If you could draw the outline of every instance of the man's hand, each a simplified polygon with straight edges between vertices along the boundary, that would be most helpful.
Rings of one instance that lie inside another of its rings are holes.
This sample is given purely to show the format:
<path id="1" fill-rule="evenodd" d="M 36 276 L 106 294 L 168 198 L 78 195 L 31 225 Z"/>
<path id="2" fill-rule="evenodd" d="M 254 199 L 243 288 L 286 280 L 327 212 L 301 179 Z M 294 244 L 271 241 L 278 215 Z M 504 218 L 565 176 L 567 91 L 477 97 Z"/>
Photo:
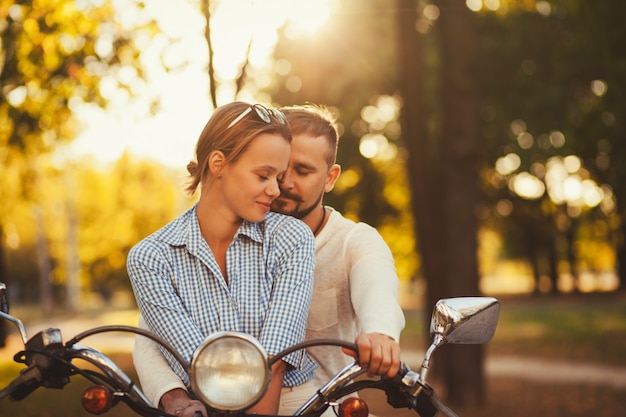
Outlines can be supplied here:
<path id="1" fill-rule="evenodd" d="M 196 412 L 200 411 L 204 417 L 208 417 L 207 414 L 206 408 L 200 401 L 191 399 L 186 391 L 180 388 L 176 388 L 167 392 L 162 396 L 160 401 L 161 407 L 166 413 L 181 417 L 193 417 Z"/>
<path id="2" fill-rule="evenodd" d="M 397 374 L 400 364 L 400 347 L 398 343 L 389 336 L 378 333 L 361 333 L 356 338 L 355 343 L 358 349 L 358 357 L 360 365 L 367 368 L 368 376 L 380 375 L 389 378 L 393 377 Z M 355 357 L 355 353 L 344 348 L 344 353 L 349 355 Z"/>

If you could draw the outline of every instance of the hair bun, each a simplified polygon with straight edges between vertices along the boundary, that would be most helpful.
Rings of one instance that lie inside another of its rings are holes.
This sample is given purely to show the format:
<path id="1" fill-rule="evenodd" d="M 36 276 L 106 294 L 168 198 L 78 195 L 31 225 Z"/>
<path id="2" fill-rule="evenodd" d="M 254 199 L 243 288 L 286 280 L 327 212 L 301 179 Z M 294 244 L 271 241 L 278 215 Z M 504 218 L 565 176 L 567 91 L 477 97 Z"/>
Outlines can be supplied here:
<path id="1" fill-rule="evenodd" d="M 195 176 L 195 173 L 196 175 L 198 169 L 198 165 L 196 161 L 190 161 L 187 165 L 187 170 L 191 176 Z"/>

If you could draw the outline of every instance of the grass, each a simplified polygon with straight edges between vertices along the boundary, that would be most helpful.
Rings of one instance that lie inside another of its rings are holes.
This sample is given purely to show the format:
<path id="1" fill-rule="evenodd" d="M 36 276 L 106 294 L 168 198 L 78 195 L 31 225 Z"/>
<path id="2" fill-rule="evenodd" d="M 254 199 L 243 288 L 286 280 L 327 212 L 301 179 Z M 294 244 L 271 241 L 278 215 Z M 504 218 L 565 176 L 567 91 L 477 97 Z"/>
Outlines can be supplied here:
<path id="1" fill-rule="evenodd" d="M 493 340 L 486 346 L 489 355 L 512 355 L 550 358 L 626 366 L 626 294 L 607 294 L 520 296 L 499 297 L 501 304 L 499 324 Z M 590 415 L 601 417 L 626 416 L 625 392 L 604 387 L 546 384 L 502 378 L 492 378 L 488 383 L 488 403 L 483 407 L 454 409 L 462 417 L 493 417 L 505 415 L 509 417 L 539 415 L 546 417 L 574 417 Z M 22 402 L 14 403 L 6 399 L 0 401 L 0 416 L 24 417 L 87 416 L 80 404 L 80 394 L 88 384 L 80 377 L 62 390 L 40 389 Z M 407 324 L 402 337 L 402 346 L 425 349 L 423 312 L 417 309 L 406 311 Z M 19 366 L 8 361 L 14 353 L 0 349 L 0 386 L 5 386 L 20 370 Z M 137 317 L 132 312 L 123 316 L 109 312 L 99 324 L 133 324 Z M 137 417 L 127 406 L 122 403 L 104 415 L 112 417 Z M 114 358 L 125 369 L 131 369 L 129 354 L 114 354 Z M 404 410 L 394 410 L 393 417 L 416 416 L 415 412 Z M 66 339 L 73 335 L 63 333 Z M 385 413 L 375 413 L 381 417 Z M 81 344 L 90 344 L 88 340 Z"/>
<path id="2" fill-rule="evenodd" d="M 489 354 L 513 355 L 599 363 L 626 367 L 626 294 L 612 293 L 599 293 L 595 294 L 514 296 L 499 297 L 501 308 L 498 326 L 494 337 L 487 346 Z M 423 311 L 415 310 L 406 313 L 407 323 L 402 338 L 403 346 L 423 348 L 425 344 L 423 333 Z"/>
<path id="3" fill-rule="evenodd" d="M 586 295 L 533 297 L 529 299 L 518 299 L 502 300 L 501 322 L 492 341 L 489 345 L 489 352 L 493 354 L 510 354 L 606 364 L 617 366 L 626 366 L 626 297 L 622 294 L 592 294 Z"/>

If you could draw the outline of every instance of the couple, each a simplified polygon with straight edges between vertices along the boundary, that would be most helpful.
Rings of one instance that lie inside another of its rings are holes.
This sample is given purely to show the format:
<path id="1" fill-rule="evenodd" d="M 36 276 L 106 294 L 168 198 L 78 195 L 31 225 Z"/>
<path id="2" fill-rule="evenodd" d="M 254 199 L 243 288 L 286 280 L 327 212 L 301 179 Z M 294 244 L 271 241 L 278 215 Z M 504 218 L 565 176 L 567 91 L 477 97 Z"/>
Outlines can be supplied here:
<path id="1" fill-rule="evenodd" d="M 328 337 L 355 341 L 359 349 L 359 359 L 371 375 L 394 376 L 399 366 L 399 336 L 405 322 L 397 300 L 398 283 L 391 252 L 378 233 L 368 225 L 353 222 L 322 203 L 324 193 L 331 191 L 340 173 L 336 160 L 338 136 L 334 121 L 324 109 L 314 106 L 293 106 L 280 110 L 234 101 L 215 110 L 196 143 L 196 160 L 188 165 L 191 181 L 187 189 L 192 195 L 200 186 L 200 198 L 195 206 L 135 246 L 128 256 L 128 271 L 142 317 L 141 325 L 167 340 L 189 361 L 195 350 L 208 335 L 217 331 L 236 330 L 255 336 L 270 355 L 303 340 Z M 324 383 L 352 360 L 336 347 L 315 347 L 306 352 L 294 352 L 273 366 L 270 387 L 264 398 L 249 411 L 261 414 L 292 414 Z M 175 361 L 148 339 L 138 336 L 133 356 L 143 389 L 151 400 L 169 413 L 185 417 L 200 411 L 206 416 L 204 406 L 187 395 L 188 377 Z"/>

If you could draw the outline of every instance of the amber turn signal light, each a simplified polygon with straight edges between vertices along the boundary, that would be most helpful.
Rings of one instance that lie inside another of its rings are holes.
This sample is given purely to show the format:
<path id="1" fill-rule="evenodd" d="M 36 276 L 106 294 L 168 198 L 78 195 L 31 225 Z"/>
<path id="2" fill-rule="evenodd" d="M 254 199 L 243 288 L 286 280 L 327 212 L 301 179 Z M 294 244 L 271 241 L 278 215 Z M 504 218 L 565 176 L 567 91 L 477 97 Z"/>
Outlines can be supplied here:
<path id="1" fill-rule="evenodd" d="M 85 410 L 96 415 L 107 412 L 112 407 L 112 396 L 110 392 L 106 387 L 99 385 L 94 385 L 85 390 L 82 396 L 81 402 Z"/>
<path id="2" fill-rule="evenodd" d="M 351 397 L 343 401 L 339 406 L 339 417 L 368 417 L 369 413 L 368 407 L 365 401 L 355 397 Z"/>

